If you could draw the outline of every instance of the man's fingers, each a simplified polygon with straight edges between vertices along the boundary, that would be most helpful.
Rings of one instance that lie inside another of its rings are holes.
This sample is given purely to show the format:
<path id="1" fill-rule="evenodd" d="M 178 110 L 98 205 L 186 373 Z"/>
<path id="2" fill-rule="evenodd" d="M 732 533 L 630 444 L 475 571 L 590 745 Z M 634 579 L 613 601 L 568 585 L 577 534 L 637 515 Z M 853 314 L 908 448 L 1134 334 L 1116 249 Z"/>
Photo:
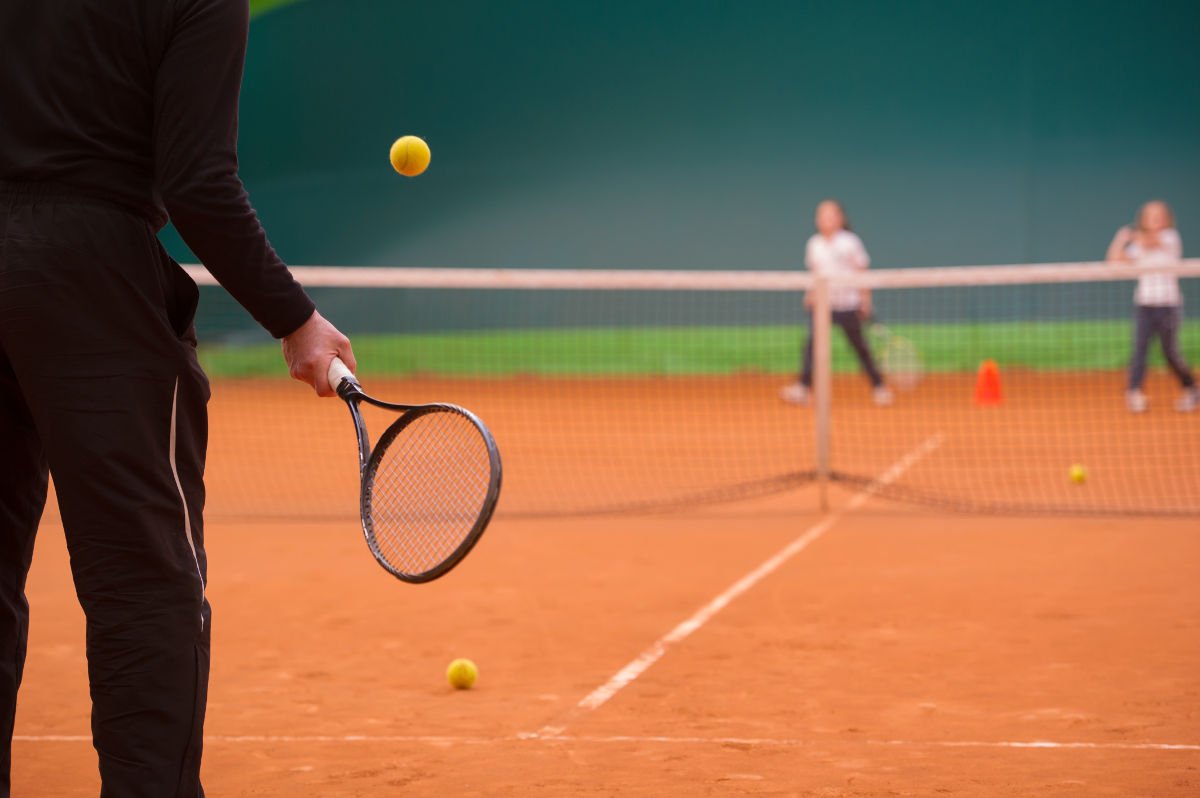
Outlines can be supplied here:
<path id="1" fill-rule="evenodd" d="M 357 365 L 350 341 L 347 338 L 342 345 L 338 347 L 338 355 L 352 372 L 357 372 Z"/>
<path id="2" fill-rule="evenodd" d="M 290 371 L 291 376 L 296 380 L 310 385 L 319 396 L 326 397 L 335 395 L 334 391 L 329 387 L 327 378 L 328 366 L 327 362 L 323 368 L 317 360 L 308 360 L 302 363 L 294 364 Z"/>
<path id="3" fill-rule="evenodd" d="M 310 385 L 319 396 L 327 397 L 336 395 L 336 391 L 328 385 L 328 369 L 333 357 L 340 356 L 352 372 L 357 366 L 349 339 L 315 311 L 302 326 L 284 338 L 282 342 L 282 351 L 292 377 Z"/>
<path id="4" fill-rule="evenodd" d="M 336 392 L 329 384 L 328 376 L 329 366 L 328 362 L 321 363 L 315 359 L 311 365 L 307 381 L 311 384 L 319 397 L 328 397 L 335 396 Z"/>

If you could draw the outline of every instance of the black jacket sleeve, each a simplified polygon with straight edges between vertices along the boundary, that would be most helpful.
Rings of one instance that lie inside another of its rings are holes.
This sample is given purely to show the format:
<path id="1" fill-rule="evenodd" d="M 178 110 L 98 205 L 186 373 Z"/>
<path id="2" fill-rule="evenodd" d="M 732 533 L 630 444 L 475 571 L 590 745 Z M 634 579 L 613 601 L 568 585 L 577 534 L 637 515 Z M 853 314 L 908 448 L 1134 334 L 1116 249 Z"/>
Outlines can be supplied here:
<path id="1" fill-rule="evenodd" d="M 290 334 L 310 317 L 316 307 L 271 246 L 239 178 L 236 148 L 239 98 L 249 26 L 248 0 L 175 0 L 155 81 L 154 130 L 156 185 L 169 216 L 186 243 L 220 284 L 276 338 Z"/>

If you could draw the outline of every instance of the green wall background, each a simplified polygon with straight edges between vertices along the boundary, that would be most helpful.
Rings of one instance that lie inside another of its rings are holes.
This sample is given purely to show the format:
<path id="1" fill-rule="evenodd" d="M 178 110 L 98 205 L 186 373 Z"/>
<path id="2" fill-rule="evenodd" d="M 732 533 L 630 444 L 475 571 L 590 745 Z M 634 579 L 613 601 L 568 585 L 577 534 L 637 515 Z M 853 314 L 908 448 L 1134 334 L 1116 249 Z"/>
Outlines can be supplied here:
<path id="1" fill-rule="evenodd" d="M 841 0 L 461 0 L 408 4 L 389 0 L 308 0 L 260 16 L 253 24 L 242 105 L 241 170 L 275 245 L 293 263 L 479 267 L 796 268 L 818 199 L 841 197 L 879 267 L 1099 259 L 1115 227 L 1128 221 L 1141 201 L 1162 196 L 1175 206 L 1186 247 L 1200 244 L 1200 8 L 1196 0 L 1010 0 L 1006 2 Z M 423 135 L 433 147 L 433 166 L 418 179 L 401 179 L 387 165 L 388 144 L 403 132 Z M 175 237 L 166 235 L 176 255 L 190 257 Z"/>

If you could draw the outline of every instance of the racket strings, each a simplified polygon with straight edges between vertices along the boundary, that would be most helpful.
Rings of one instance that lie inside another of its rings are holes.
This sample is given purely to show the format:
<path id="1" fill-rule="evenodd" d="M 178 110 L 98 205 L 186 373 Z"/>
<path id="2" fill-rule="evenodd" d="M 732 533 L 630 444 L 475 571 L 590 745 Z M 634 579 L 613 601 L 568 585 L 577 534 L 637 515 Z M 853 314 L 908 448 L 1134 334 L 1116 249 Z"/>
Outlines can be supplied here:
<path id="1" fill-rule="evenodd" d="M 913 390 L 922 378 L 923 366 L 920 355 L 913 344 L 905 339 L 894 336 L 884 347 L 880 359 L 884 372 L 890 380 L 903 390 Z"/>
<path id="2" fill-rule="evenodd" d="M 391 440 L 377 458 L 369 500 L 369 513 L 376 553 L 398 571 L 413 575 L 429 572 L 448 559 L 471 534 L 487 497 L 491 480 L 491 463 L 486 443 L 472 421 L 457 413 L 443 411 L 428 413 L 412 420 Z"/>
<path id="3" fill-rule="evenodd" d="M 920 353 L 910 340 L 894 333 L 883 324 L 876 323 L 871 326 L 872 345 L 876 351 L 877 360 L 888 382 L 905 391 L 914 390 L 923 376 L 924 366 Z"/>

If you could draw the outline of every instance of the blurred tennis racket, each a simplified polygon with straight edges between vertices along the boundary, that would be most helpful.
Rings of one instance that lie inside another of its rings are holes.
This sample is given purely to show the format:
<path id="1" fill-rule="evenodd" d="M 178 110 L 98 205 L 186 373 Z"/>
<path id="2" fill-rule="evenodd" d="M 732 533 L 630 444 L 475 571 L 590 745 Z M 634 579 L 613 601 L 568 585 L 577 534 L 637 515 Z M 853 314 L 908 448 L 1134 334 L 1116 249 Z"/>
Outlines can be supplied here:
<path id="1" fill-rule="evenodd" d="M 405 405 L 382 401 L 368 395 L 340 358 L 334 358 L 328 372 L 328 383 L 348 405 L 355 427 L 359 449 L 361 522 L 367 545 L 381 566 L 403 582 L 422 583 L 437 579 L 451 570 L 472 550 L 490 521 L 499 496 L 502 472 L 500 454 L 488 428 L 469 410 L 450 404 Z M 360 406 L 362 402 L 401 413 L 371 448 Z"/>
<path id="2" fill-rule="evenodd" d="M 910 340 L 894 333 L 885 324 L 872 317 L 869 330 L 872 341 L 872 347 L 875 351 L 885 378 L 888 382 L 905 391 L 910 391 L 916 388 L 923 376 L 923 363 L 919 352 Z"/>

